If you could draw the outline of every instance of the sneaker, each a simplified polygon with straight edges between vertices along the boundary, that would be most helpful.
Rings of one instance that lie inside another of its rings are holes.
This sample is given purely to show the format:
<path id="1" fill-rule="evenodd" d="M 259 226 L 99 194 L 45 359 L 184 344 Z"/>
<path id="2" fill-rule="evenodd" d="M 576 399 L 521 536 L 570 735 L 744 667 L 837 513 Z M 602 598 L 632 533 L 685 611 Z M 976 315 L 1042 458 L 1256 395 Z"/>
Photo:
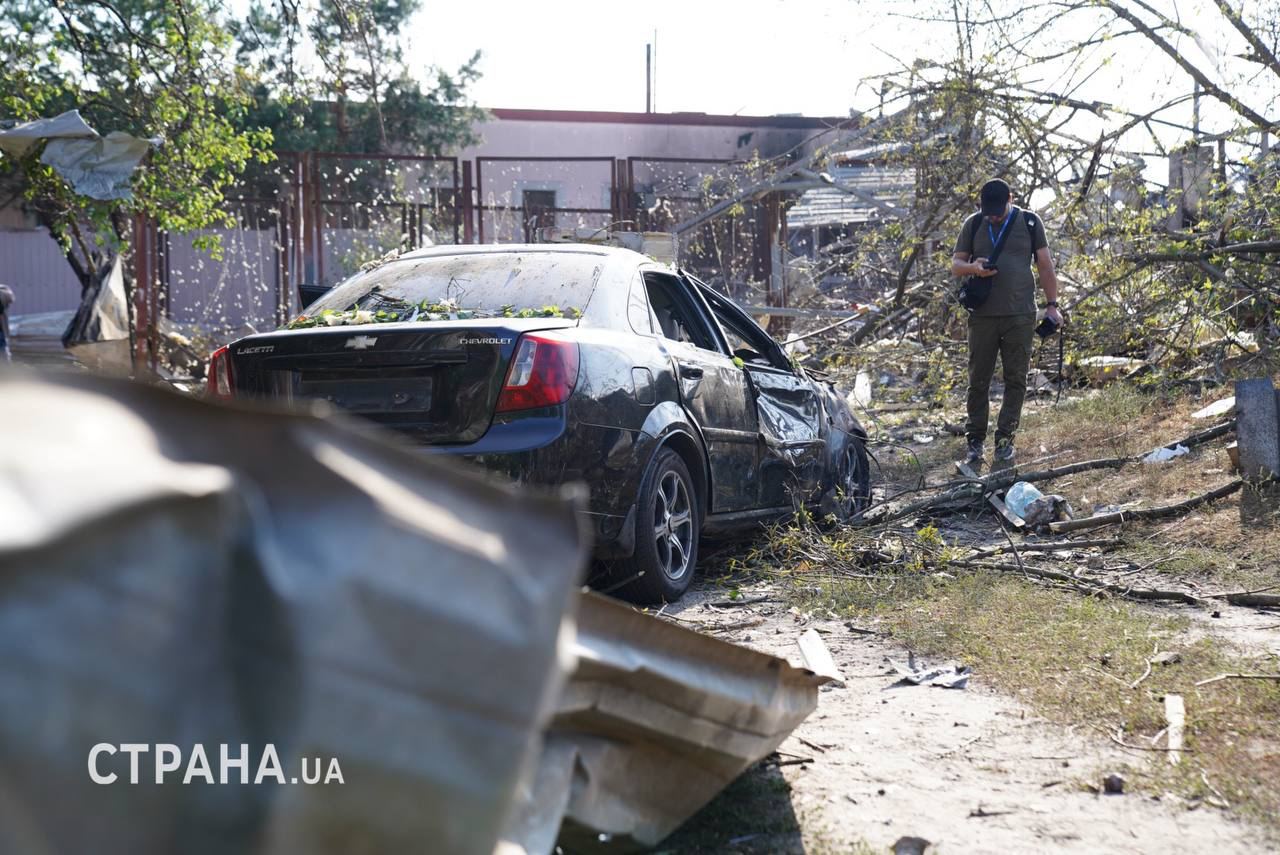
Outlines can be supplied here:
<path id="1" fill-rule="evenodd" d="M 1008 461 L 1013 459 L 1015 455 L 1015 449 L 1012 440 L 998 440 L 994 452 L 994 458 L 998 461 Z"/>
<path id="2" fill-rule="evenodd" d="M 967 444 L 967 451 L 965 459 L 965 463 L 970 466 L 982 463 L 984 455 L 984 445 L 982 440 L 970 440 Z"/>

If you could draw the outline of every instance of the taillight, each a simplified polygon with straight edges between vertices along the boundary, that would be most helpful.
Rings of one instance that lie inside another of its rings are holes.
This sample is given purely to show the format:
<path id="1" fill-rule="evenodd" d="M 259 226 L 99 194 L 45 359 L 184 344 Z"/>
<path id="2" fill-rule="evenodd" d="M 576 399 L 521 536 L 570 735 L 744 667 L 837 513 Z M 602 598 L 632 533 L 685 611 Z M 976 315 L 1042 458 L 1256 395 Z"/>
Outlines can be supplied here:
<path id="1" fill-rule="evenodd" d="M 567 400 L 575 387 L 579 368 L 579 355 L 576 343 L 536 335 L 526 334 L 519 341 L 496 406 L 498 413 L 560 404 Z"/>
<path id="2" fill-rule="evenodd" d="M 207 392 L 210 397 L 222 399 L 230 399 L 234 397 L 234 379 L 228 347 L 224 345 L 212 354 L 209 362 Z"/>

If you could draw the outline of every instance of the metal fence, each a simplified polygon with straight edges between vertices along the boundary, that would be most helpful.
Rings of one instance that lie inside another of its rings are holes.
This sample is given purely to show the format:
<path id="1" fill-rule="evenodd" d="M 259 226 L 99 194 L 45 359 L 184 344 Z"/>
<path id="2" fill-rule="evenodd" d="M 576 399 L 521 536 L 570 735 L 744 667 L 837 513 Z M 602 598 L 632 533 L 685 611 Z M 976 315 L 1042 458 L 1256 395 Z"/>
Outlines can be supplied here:
<path id="1" fill-rule="evenodd" d="M 299 310 L 299 285 L 333 285 L 387 253 L 436 244 L 538 242 L 554 231 L 602 232 L 608 230 L 665 231 L 733 194 L 749 180 L 745 164 L 720 160 L 595 156 L 571 157 L 479 157 L 470 162 L 451 157 L 282 152 L 272 164 L 254 166 L 226 203 L 232 226 L 183 235 L 158 232 L 152 223 L 135 222 L 135 300 L 140 324 L 152 326 L 161 317 L 215 331 L 274 328 Z M 775 278 L 771 247 L 776 247 L 781 227 L 776 201 L 745 202 L 731 213 L 681 236 L 680 263 L 738 298 L 759 298 Z M 0 231 L 0 281 L 16 288 L 21 312 L 68 310 L 79 304 L 79 287 L 57 245 L 41 230 Z"/>

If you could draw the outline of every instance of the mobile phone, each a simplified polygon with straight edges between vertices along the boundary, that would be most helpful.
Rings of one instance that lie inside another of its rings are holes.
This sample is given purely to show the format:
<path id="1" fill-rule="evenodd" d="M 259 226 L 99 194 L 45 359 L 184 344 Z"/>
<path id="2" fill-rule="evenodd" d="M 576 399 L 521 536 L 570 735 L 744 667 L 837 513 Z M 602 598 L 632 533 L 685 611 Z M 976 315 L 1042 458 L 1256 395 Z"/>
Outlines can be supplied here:
<path id="1" fill-rule="evenodd" d="M 998 270 L 995 264 L 989 261 L 983 262 L 982 267 L 987 270 Z"/>

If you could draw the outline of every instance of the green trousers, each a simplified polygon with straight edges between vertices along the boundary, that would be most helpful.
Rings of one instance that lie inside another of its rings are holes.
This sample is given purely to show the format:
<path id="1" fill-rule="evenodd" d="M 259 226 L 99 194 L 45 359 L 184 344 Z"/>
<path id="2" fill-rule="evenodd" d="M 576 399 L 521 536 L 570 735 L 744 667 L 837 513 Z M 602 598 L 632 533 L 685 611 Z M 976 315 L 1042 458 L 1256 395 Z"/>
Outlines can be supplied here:
<path id="1" fill-rule="evenodd" d="M 997 421 L 996 442 L 1012 440 L 1017 430 L 1025 397 L 1036 319 L 1035 314 L 1006 316 L 970 316 L 968 320 L 969 351 L 966 435 L 970 441 L 984 441 L 988 430 L 990 385 L 998 355 L 1003 367 L 1004 394 Z"/>

